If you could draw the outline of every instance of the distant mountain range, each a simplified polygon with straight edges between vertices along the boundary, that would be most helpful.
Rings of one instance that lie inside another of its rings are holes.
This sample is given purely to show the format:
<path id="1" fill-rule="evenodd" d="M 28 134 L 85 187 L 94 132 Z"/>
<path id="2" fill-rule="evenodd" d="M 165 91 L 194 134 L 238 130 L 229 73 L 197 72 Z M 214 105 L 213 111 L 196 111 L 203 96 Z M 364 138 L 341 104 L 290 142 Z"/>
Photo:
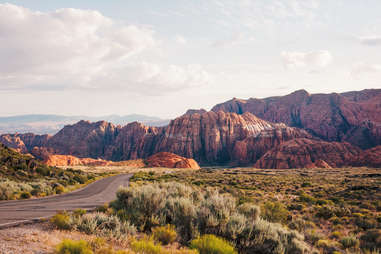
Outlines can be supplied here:
<path id="1" fill-rule="evenodd" d="M 28 115 L 20 115 L 5 117 L 0 117 L 0 134 L 9 133 L 23 133 L 46 134 L 55 134 L 66 125 L 73 124 L 81 120 L 87 120 L 93 122 L 95 122 L 103 120 L 118 125 L 125 125 L 129 123 L 137 121 L 149 126 L 163 126 L 168 124 L 169 120 L 159 118 L 150 116 L 135 114 L 121 116 L 117 115 L 109 115 L 96 117 L 84 116 L 73 116 L 55 115 L 33 114 Z"/>
<path id="2" fill-rule="evenodd" d="M 83 120 L 71 125 L 67 125 L 53 136 L 29 134 L 0 135 L 0 142 L 23 153 L 31 153 L 35 156 L 43 159 L 52 154 L 71 155 L 83 158 L 90 158 L 117 161 L 145 158 L 159 152 L 171 152 L 188 158 L 192 158 L 203 165 L 231 165 L 254 166 L 260 168 L 320 168 L 362 166 L 381 167 L 381 89 L 370 89 L 344 93 L 318 94 L 310 94 L 303 89 L 285 96 L 272 97 L 261 99 L 251 98 L 247 100 L 235 99 L 217 105 L 210 111 L 202 110 L 189 110 L 183 115 L 170 121 L 168 125 L 157 127 L 135 122 L 122 126 L 104 121 L 92 122 Z M 102 120 L 109 120 L 104 116 Z"/>

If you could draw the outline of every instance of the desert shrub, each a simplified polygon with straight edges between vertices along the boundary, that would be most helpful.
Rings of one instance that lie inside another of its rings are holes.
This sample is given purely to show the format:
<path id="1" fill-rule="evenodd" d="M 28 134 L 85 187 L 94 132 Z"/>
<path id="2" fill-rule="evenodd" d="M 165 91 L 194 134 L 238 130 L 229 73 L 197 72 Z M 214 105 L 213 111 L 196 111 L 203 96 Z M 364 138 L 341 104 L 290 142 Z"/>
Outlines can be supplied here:
<path id="1" fill-rule="evenodd" d="M 30 192 L 23 192 L 20 194 L 20 198 L 23 199 L 28 199 L 32 197 L 30 196 L 32 196 Z"/>
<path id="2" fill-rule="evenodd" d="M 239 211 L 248 218 L 251 218 L 252 220 L 256 220 L 259 218 L 260 214 L 260 208 L 257 206 L 253 204 L 249 203 L 245 203 L 241 205 L 238 208 Z"/>
<path id="3" fill-rule="evenodd" d="M 376 249 L 381 250 L 381 229 L 370 229 L 372 230 L 368 230 L 360 237 L 361 243 L 361 248 L 365 249 L 372 250 Z"/>
<path id="4" fill-rule="evenodd" d="M 221 238 L 219 238 L 213 235 L 203 235 L 202 237 L 195 239 L 191 241 L 190 246 L 192 249 L 196 249 L 198 250 L 200 254 L 237 254 L 236 250 L 234 248 L 230 243 L 225 240 Z"/>
<path id="5" fill-rule="evenodd" d="M 315 213 L 316 217 L 325 219 L 327 220 L 334 216 L 334 213 L 332 209 L 328 206 L 325 206 L 317 208 L 316 215 Z"/>
<path id="6" fill-rule="evenodd" d="M 75 209 L 73 212 L 73 215 L 79 217 L 85 214 L 86 214 L 87 211 L 83 209 L 77 208 L 79 209 Z"/>
<path id="7" fill-rule="evenodd" d="M 134 252 L 142 254 L 163 254 L 166 252 L 165 251 L 160 244 L 154 244 L 156 243 L 152 240 L 154 239 L 150 239 L 144 238 L 146 239 L 136 240 L 132 241 L 131 246 L 131 248 Z"/>
<path id="8" fill-rule="evenodd" d="M 266 202 L 263 207 L 262 216 L 265 219 L 271 222 L 285 222 L 287 219 L 289 213 L 288 211 L 282 203 L 278 202 Z"/>
<path id="9" fill-rule="evenodd" d="M 353 236 L 347 236 L 349 237 L 345 237 L 340 240 L 340 242 L 343 248 L 346 249 L 358 247 L 359 243 L 359 240 Z"/>
<path id="10" fill-rule="evenodd" d="M 93 254 L 93 252 L 87 242 L 82 240 L 79 241 L 75 241 L 67 239 L 68 240 L 64 240 L 59 244 L 57 245 L 56 249 L 56 253 L 59 254 Z"/>
<path id="11" fill-rule="evenodd" d="M 359 216 L 355 219 L 355 223 L 356 225 L 364 230 L 372 229 L 376 227 L 377 225 L 377 221 L 374 219 L 367 216 L 361 215 L 363 216 Z"/>
<path id="12" fill-rule="evenodd" d="M 157 241 L 158 241 L 165 245 L 172 243 L 176 240 L 177 234 L 173 225 L 169 225 L 169 224 L 165 226 L 161 226 L 153 228 L 152 231 L 153 238 Z"/>
<path id="13" fill-rule="evenodd" d="M 88 234 L 95 234 L 99 236 L 107 236 L 111 237 L 120 238 L 129 235 L 136 234 L 136 228 L 128 222 L 120 220 L 117 216 L 113 215 L 107 215 L 103 213 L 91 213 L 85 214 L 77 218 L 73 223 L 76 228 L 80 231 L 84 232 Z"/>
<path id="14" fill-rule="evenodd" d="M 305 192 L 301 191 L 299 195 L 299 201 L 306 203 L 307 203 L 311 204 L 316 202 L 316 199 L 310 195 L 306 194 Z"/>
<path id="15" fill-rule="evenodd" d="M 61 185 L 58 185 L 55 189 L 55 193 L 57 194 L 61 194 L 65 192 L 65 188 Z"/>
<path id="16" fill-rule="evenodd" d="M 66 230 L 72 229 L 73 223 L 71 216 L 68 213 L 64 211 L 65 212 L 59 212 L 50 219 L 50 222 L 59 229 Z"/>
<path id="17" fill-rule="evenodd" d="M 226 239 L 232 243 L 240 253 L 304 253 L 308 247 L 304 241 L 304 237 L 296 232 L 287 230 L 282 225 L 269 222 L 258 217 L 259 209 L 250 203 L 237 207 L 238 201 L 229 194 L 221 194 L 215 189 L 202 189 L 178 183 L 169 182 L 167 183 L 156 183 L 120 189 L 117 194 L 117 199 L 111 205 L 121 219 L 130 221 L 143 231 L 149 232 L 153 227 L 171 224 L 175 226 L 180 242 L 185 244 L 202 235 L 213 234 Z"/>

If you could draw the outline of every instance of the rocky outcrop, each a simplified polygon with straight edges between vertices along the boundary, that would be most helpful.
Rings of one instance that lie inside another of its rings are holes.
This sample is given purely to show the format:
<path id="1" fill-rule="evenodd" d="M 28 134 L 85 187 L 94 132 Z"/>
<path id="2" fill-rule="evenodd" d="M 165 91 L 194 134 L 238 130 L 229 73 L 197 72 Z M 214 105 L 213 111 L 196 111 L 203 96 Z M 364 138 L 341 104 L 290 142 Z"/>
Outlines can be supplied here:
<path id="1" fill-rule="evenodd" d="M 272 122 L 285 123 L 286 125 L 305 129 L 315 136 L 327 141 L 345 141 L 365 149 L 375 146 L 381 145 L 381 89 L 372 89 L 356 92 L 351 92 L 339 94 L 335 93 L 329 94 L 310 94 L 304 90 L 300 90 L 286 96 L 272 97 L 261 99 L 251 98 L 247 100 L 235 99 L 217 105 L 211 110 L 216 112 L 221 111 L 242 114 L 246 112 L 250 112 L 262 119 Z"/>
<path id="2" fill-rule="evenodd" d="M 171 121 L 167 127 L 149 127 L 137 122 L 131 123 L 123 127 L 117 126 L 104 122 L 91 123 L 86 121 L 81 121 L 76 124 L 66 126 L 43 145 L 25 149 L 37 157 L 44 159 L 50 154 L 71 155 L 76 157 L 120 161 L 131 160 L 148 157 L 159 152 L 171 152 L 187 158 L 192 158 L 203 164 L 224 164 L 247 165 L 252 164 L 268 150 L 274 146 L 294 138 L 314 138 L 304 130 L 289 127 L 284 124 L 271 123 L 258 118 L 250 113 L 238 114 L 221 112 L 205 112 L 201 111 L 193 114 L 186 114 Z"/>
<path id="3" fill-rule="evenodd" d="M 49 155 L 43 162 L 49 166 L 106 166 L 111 164 L 111 162 L 99 159 L 85 158 L 79 158 L 74 156 L 68 155 Z"/>
<path id="4" fill-rule="evenodd" d="M 185 115 L 199 114 L 203 114 L 208 112 L 204 109 L 190 109 L 186 111 Z"/>
<path id="5" fill-rule="evenodd" d="M 156 152 L 155 147 L 156 141 L 161 132 L 162 132 L 163 128 L 151 127 L 146 126 L 138 122 L 134 122 L 127 125 L 122 128 L 118 131 L 118 134 L 115 138 L 113 143 L 105 148 L 105 153 L 103 156 L 103 158 L 115 161 L 127 160 L 131 160 L 141 158 L 145 158 L 155 153 Z"/>
<path id="6" fill-rule="evenodd" d="M 341 143 L 337 142 L 330 142 L 314 140 L 302 138 L 303 139 L 295 139 L 285 142 L 270 150 L 265 154 L 256 162 L 255 167 L 260 168 L 285 169 L 296 168 L 318 168 L 320 167 L 325 168 L 336 167 L 351 166 L 353 161 L 362 153 L 361 149 L 345 142 Z"/>
<path id="7" fill-rule="evenodd" d="M 52 137 L 48 135 L 37 135 L 30 133 L 26 133 L 28 134 L 6 134 L 0 135 L 0 142 L 8 147 L 12 148 L 19 152 L 23 153 L 27 153 L 31 151 L 34 147 L 41 147 L 46 146 L 47 142 Z"/>
<path id="8" fill-rule="evenodd" d="M 175 168 L 181 168 L 196 169 L 200 169 L 199 165 L 198 164 L 195 160 L 186 158 L 183 157 L 172 153 L 164 152 L 160 152 L 149 157 L 145 160 L 147 168 L 148 167 L 154 167 Z"/>
<path id="9" fill-rule="evenodd" d="M 94 123 L 87 121 L 81 121 L 73 125 L 67 125 L 55 135 L 49 139 L 45 147 L 52 149 L 58 154 L 69 155 L 73 155 L 77 157 L 105 158 L 105 153 L 109 146 L 114 145 L 115 140 L 119 133 L 120 127 L 104 121 L 101 121 Z"/>
<path id="10" fill-rule="evenodd" d="M 360 154 L 357 158 L 355 158 L 352 164 L 354 166 L 365 166 L 377 168 L 381 168 L 381 146 L 378 146 L 371 149 L 366 150 Z"/>

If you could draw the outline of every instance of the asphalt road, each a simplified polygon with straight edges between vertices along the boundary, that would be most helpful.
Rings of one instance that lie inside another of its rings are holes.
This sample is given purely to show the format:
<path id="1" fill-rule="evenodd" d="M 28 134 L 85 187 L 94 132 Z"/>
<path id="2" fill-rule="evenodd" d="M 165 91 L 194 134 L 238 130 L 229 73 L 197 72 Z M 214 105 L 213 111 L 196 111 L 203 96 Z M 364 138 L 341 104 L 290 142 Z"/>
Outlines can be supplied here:
<path id="1" fill-rule="evenodd" d="M 0 228 L 3 227 L 25 223 L 41 218 L 52 216 L 58 211 L 63 210 L 70 211 L 78 208 L 85 209 L 93 209 L 115 199 L 116 197 L 116 192 L 120 186 L 127 186 L 132 175 L 133 174 L 122 174 L 101 179 L 81 189 L 69 193 L 37 199 L 22 200 L 14 201 L 0 201 Z"/>

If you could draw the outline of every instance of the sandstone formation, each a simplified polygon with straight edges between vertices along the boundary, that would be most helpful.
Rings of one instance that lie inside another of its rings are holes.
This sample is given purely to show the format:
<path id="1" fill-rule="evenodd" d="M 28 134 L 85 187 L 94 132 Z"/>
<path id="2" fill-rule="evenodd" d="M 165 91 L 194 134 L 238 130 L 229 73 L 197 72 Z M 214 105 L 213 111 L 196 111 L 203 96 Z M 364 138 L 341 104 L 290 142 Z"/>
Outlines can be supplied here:
<path id="1" fill-rule="evenodd" d="M 111 162 L 99 159 L 85 158 L 79 158 L 74 156 L 68 155 L 49 155 L 43 162 L 49 166 L 106 166 L 111 164 Z"/>
<path id="2" fill-rule="evenodd" d="M 164 152 L 160 152 L 149 157 L 145 160 L 147 168 L 148 167 L 154 167 L 175 168 L 183 168 L 196 169 L 200 169 L 199 165 L 198 164 L 195 160 L 182 157 L 172 153 Z"/>
<path id="3" fill-rule="evenodd" d="M 10 134 L 0 135 L 0 142 L 23 153 L 32 153 L 35 157 L 45 160 L 52 155 L 64 155 L 79 157 L 51 157 L 49 163 L 80 164 L 122 162 L 132 160 L 145 159 L 157 153 L 167 152 L 194 159 L 199 163 L 205 165 L 254 165 L 263 168 L 323 167 L 360 166 L 380 167 L 381 127 L 381 89 L 337 94 L 308 94 L 304 89 L 285 96 L 244 100 L 236 99 L 217 105 L 209 113 L 204 110 L 189 110 L 183 115 L 171 121 L 166 127 L 150 127 L 138 122 L 133 122 L 122 127 L 103 121 L 93 123 L 86 121 L 81 121 L 75 124 L 66 126 L 54 136 L 27 134 Z"/>
<path id="4" fill-rule="evenodd" d="M 378 146 L 371 149 L 366 150 L 359 155 L 354 161 L 352 164 L 355 166 L 363 166 L 365 165 L 370 167 L 381 168 L 381 146 Z"/>
<path id="5" fill-rule="evenodd" d="M 18 134 L 6 134 L 0 135 L 0 143 L 12 148 L 19 152 L 23 153 L 27 153 L 31 151 L 34 147 L 41 147 L 46 146 L 47 142 L 51 136 L 47 135 L 37 135 L 30 133 L 24 134 L 20 134 L 16 133 Z"/>
<path id="6" fill-rule="evenodd" d="M 171 152 L 187 158 L 192 158 L 203 164 L 225 164 L 248 165 L 254 162 L 275 145 L 294 138 L 314 138 L 304 130 L 286 126 L 285 124 L 277 124 L 268 122 L 258 118 L 250 113 L 240 114 L 220 112 L 205 112 L 202 111 L 184 115 L 171 121 L 167 127 L 149 127 L 137 122 L 131 123 L 123 127 L 104 122 L 91 123 L 86 121 L 81 121 L 76 124 L 65 126 L 62 130 L 52 137 L 47 138 L 44 144 L 24 148 L 38 158 L 45 159 L 49 154 L 70 155 L 82 158 L 89 158 L 116 161 L 132 160 L 142 158 L 146 158 L 158 152 Z M 17 142 L 10 146 L 15 148 Z"/>
<path id="7" fill-rule="evenodd" d="M 322 94 L 310 94 L 304 90 L 300 90 L 285 96 L 273 97 L 262 99 L 251 98 L 247 100 L 235 99 L 217 105 L 211 110 L 216 112 L 220 111 L 231 112 L 242 114 L 246 112 L 250 112 L 259 117 L 271 122 L 284 123 L 290 126 L 302 128 L 308 131 L 312 134 L 327 141 L 345 141 L 365 149 L 379 145 L 381 145 L 381 89 L 370 89 L 357 92 Z"/>
<path id="8" fill-rule="evenodd" d="M 286 169 L 295 168 L 325 168 L 336 167 L 351 166 L 353 160 L 357 158 L 362 152 L 362 150 L 346 142 L 341 143 L 337 142 L 332 142 L 320 141 L 302 138 L 303 139 L 295 139 L 285 142 L 270 150 L 256 162 L 255 167 L 260 168 Z"/>

